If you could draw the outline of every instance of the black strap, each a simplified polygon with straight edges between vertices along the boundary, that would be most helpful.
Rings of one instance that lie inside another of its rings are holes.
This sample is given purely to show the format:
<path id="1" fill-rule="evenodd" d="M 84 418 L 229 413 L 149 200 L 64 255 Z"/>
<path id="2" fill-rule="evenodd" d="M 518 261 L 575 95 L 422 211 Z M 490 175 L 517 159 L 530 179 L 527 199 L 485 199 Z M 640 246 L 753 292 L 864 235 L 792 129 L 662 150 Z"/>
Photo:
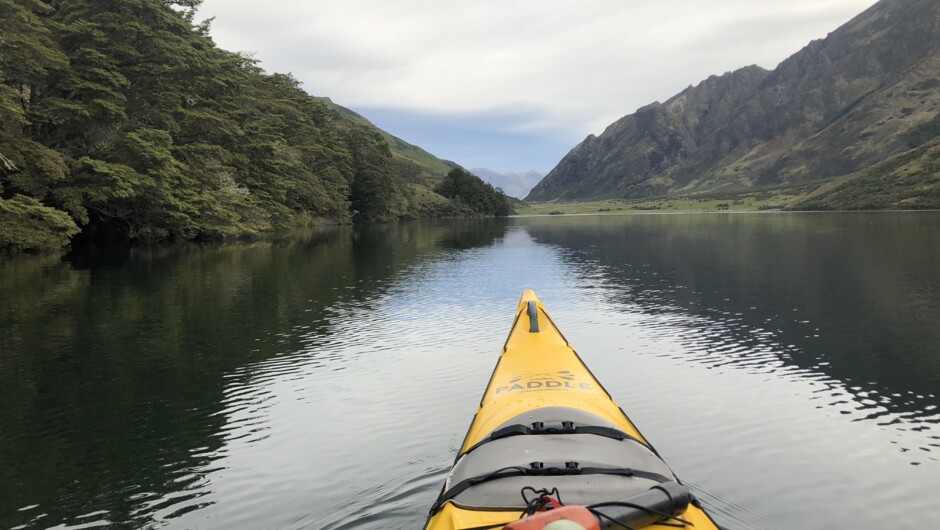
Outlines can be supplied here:
<path id="1" fill-rule="evenodd" d="M 529 301 L 527 305 L 527 313 L 530 319 L 530 326 L 529 333 L 537 333 L 540 331 L 539 326 L 537 304 L 533 301 Z"/>
<path id="2" fill-rule="evenodd" d="M 543 422 L 534 422 L 531 427 L 520 424 L 510 425 L 496 430 L 479 442 L 470 447 L 464 454 L 468 454 L 482 445 L 500 439 L 520 435 L 556 435 L 589 434 L 601 436 L 617 440 L 631 440 L 646 446 L 641 440 L 615 428 L 609 427 L 585 425 L 576 427 L 573 422 L 563 421 L 560 426 L 545 426 Z"/>
<path id="3" fill-rule="evenodd" d="M 675 477 L 669 477 L 653 472 L 623 468 L 582 467 L 576 462 L 566 462 L 563 467 L 553 466 L 547 467 L 541 462 L 532 462 L 528 468 L 517 466 L 504 468 L 485 475 L 468 478 L 454 485 L 441 495 L 431 509 L 431 515 L 435 514 L 443 505 L 468 489 L 482 483 L 505 478 L 524 476 L 557 476 L 603 474 L 637 478 L 650 480 L 660 483 L 674 481 Z"/>

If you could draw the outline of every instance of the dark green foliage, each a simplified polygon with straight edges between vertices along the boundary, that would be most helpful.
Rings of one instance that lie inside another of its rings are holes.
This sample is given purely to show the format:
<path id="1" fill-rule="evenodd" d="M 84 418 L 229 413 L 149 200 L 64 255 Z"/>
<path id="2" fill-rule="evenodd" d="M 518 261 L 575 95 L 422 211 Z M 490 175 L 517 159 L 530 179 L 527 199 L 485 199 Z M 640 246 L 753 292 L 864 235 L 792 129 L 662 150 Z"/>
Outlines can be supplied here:
<path id="1" fill-rule="evenodd" d="M 402 191 L 400 180 L 389 172 L 387 161 L 391 156 L 388 146 L 378 134 L 370 134 L 366 131 L 361 131 L 349 143 L 352 148 L 356 175 L 351 187 L 351 205 L 358 220 L 366 222 L 383 222 L 400 218 L 407 211 L 407 201 Z M 386 164 L 377 164 L 378 160 Z"/>
<path id="2" fill-rule="evenodd" d="M 316 220 L 337 222 L 396 220 L 430 213 L 411 205 L 413 190 L 405 181 L 406 168 L 391 153 L 387 137 L 363 119 L 351 120 L 330 103 L 307 95 L 290 74 L 266 74 L 253 59 L 218 49 L 208 35 L 208 22 L 194 22 L 199 0 L 0 0 L 0 198 L 7 201 L 0 225 L 5 238 L 0 245 L 18 249 L 62 246 L 61 234 L 73 235 L 76 223 L 87 237 L 142 242 L 251 236 L 280 227 Z M 27 218 L 50 225 L 56 237 L 17 242 L 9 234 L 21 234 Z"/>
<path id="3" fill-rule="evenodd" d="M 503 217 L 512 214 L 514 210 L 508 198 L 498 190 L 474 175 L 460 168 L 455 168 L 448 173 L 443 182 L 436 190 L 439 194 L 452 200 L 477 215 L 489 215 Z"/>
<path id="4" fill-rule="evenodd" d="M 58 152 L 29 139 L 18 137 L 8 137 L 0 140 L 2 147 L 0 163 L 0 179 L 8 193 L 21 193 L 35 197 L 43 197 L 56 185 L 64 180 L 69 171 L 64 159 Z"/>
<path id="5" fill-rule="evenodd" d="M 11 135 L 15 135 L 28 123 L 26 118 L 35 84 L 49 74 L 50 69 L 63 67 L 68 61 L 52 40 L 50 31 L 41 17 L 52 10 L 49 6 L 36 0 L 0 0 L 0 77 L 3 81 L 0 85 L 0 141 Z M 4 149 L 0 149 L 0 165 L 9 166 L 9 160 Z"/>
<path id="6" fill-rule="evenodd" d="M 69 242 L 70 237 L 80 231 L 73 221 L 63 212 L 43 205 L 37 200 L 21 195 L 15 195 L 9 199 L 0 198 L 0 250 L 10 252 L 31 251 L 62 248 Z"/>

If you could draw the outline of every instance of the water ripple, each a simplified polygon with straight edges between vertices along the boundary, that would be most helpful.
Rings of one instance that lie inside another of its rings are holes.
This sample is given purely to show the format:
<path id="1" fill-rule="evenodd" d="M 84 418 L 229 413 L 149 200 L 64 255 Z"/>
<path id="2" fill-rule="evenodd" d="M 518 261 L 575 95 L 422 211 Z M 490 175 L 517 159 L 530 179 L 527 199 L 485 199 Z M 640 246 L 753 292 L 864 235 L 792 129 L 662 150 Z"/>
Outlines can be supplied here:
<path id="1" fill-rule="evenodd" d="M 934 237 L 933 232 L 902 230 L 854 240 L 839 221 L 818 232 L 819 216 L 794 231 L 774 224 L 803 217 L 739 218 L 716 228 L 714 219 L 540 219 L 519 221 L 515 226 L 467 224 L 448 229 L 419 224 L 326 236 L 307 242 L 231 246 L 155 256 L 85 271 L 47 263 L 0 277 L 1 457 L 0 528 L 51 528 L 418 528 L 437 494 L 501 348 L 518 294 L 534 287 L 568 337 L 614 396 L 721 523 L 733 528 L 905 527 L 909 513 L 927 513 L 936 506 L 931 485 L 939 483 L 940 429 L 935 363 L 916 337 L 930 339 L 938 305 L 935 257 L 904 254 L 886 271 L 870 256 L 901 256 L 894 247 L 902 238 Z M 915 239 L 905 248 L 940 248 Z M 855 290 L 841 279 L 873 282 Z M 852 268 L 839 263 L 840 255 L 853 256 Z"/>

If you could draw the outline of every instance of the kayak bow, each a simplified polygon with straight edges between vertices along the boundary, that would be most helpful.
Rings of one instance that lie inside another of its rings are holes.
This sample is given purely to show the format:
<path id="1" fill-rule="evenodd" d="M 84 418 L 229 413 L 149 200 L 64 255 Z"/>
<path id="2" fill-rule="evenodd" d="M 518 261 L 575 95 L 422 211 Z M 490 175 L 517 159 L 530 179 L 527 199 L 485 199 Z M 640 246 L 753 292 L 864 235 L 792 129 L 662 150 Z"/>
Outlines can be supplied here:
<path id="1" fill-rule="evenodd" d="M 454 464 L 428 517 L 426 530 L 458 530 L 500 528 L 513 522 L 512 529 L 558 528 L 626 528 L 718 530 L 717 527 L 579 358 L 549 317 L 533 291 L 525 291 L 520 301 L 512 328 Z"/>

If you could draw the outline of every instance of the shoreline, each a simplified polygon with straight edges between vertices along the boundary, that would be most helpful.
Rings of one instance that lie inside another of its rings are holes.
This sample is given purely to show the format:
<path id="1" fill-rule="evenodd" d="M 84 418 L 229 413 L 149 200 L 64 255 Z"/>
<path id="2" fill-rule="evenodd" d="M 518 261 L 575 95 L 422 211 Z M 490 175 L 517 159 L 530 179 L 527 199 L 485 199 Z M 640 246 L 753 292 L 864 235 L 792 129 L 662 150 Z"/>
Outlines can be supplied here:
<path id="1" fill-rule="evenodd" d="M 353 230 L 358 226 L 392 225 L 417 222 L 456 221 L 490 219 L 509 219 L 606 216 L 628 216 L 726 214 L 740 215 L 745 214 L 812 214 L 835 213 L 841 214 L 878 213 L 884 214 L 899 213 L 938 213 L 940 209 L 881 209 L 859 210 L 822 210 L 740 209 L 721 210 L 693 209 L 640 209 L 596 211 L 581 211 L 542 213 L 526 213 L 514 214 L 504 217 L 474 216 L 419 218 L 377 223 L 364 223 L 320 222 L 302 223 L 276 230 L 267 231 L 254 235 L 215 239 L 201 239 L 166 241 L 149 244 L 142 242 L 125 242 L 110 244 L 87 242 L 73 244 L 61 249 L 48 249 L 37 251 L 7 252 L 0 251 L 0 264 L 24 257 L 52 256 L 60 259 L 70 255 L 79 255 L 86 252 L 101 252 L 105 253 L 144 249 L 155 251 L 176 247 L 219 246 L 262 243 L 288 239 L 304 233 L 326 233 L 337 230 L 349 229 Z M 586 203 L 560 203 L 553 206 L 582 205 Z"/>
<path id="2" fill-rule="evenodd" d="M 932 212 L 940 212 L 940 209 L 887 209 L 855 210 L 792 210 L 769 209 L 765 210 L 665 210 L 635 211 L 595 212 L 561 213 L 536 213 L 516 214 L 508 217 L 513 218 L 552 217 L 598 216 L 656 215 L 725 214 L 784 214 L 823 213 L 909 213 Z"/>

